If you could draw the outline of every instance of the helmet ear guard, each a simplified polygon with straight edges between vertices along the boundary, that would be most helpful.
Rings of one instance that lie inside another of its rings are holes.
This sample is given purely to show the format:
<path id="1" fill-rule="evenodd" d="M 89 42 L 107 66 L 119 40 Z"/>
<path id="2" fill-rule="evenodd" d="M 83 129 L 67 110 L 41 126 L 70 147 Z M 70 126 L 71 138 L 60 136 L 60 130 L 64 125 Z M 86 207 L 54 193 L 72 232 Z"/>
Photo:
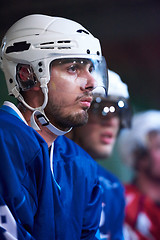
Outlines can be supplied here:
<path id="1" fill-rule="evenodd" d="M 16 68 L 16 79 L 18 83 L 21 90 L 24 91 L 28 90 L 36 85 L 37 81 L 37 80 L 32 67 L 30 65 L 24 64 L 18 64 Z"/>

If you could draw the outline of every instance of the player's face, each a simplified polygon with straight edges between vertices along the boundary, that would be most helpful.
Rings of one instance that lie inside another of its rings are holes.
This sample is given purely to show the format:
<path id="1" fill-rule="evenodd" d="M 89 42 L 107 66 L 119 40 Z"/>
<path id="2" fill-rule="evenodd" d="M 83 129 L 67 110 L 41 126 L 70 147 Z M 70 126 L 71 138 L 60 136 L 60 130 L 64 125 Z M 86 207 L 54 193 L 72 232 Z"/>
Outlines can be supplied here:
<path id="1" fill-rule="evenodd" d="M 95 86 L 95 81 L 91 74 L 93 66 L 91 62 L 87 60 L 83 61 L 71 61 L 65 60 L 67 61 L 56 61 L 52 64 L 51 71 L 51 77 L 50 81 L 48 85 L 49 93 L 48 92 L 49 99 L 47 107 L 45 108 L 45 112 L 47 116 L 51 122 L 53 124 L 61 129 L 66 129 L 73 126 L 77 126 L 82 125 L 86 123 L 88 119 L 88 115 L 87 110 L 89 109 L 92 99 L 92 91 Z"/>
<path id="2" fill-rule="evenodd" d="M 89 111 L 89 118 L 88 122 L 85 126 L 76 129 L 76 134 L 77 142 L 94 158 L 104 158 L 109 157 L 113 149 L 119 129 L 120 125 L 120 120 L 118 115 L 112 113 L 108 113 L 108 115 L 104 117 L 100 116 L 100 114 L 94 114 L 93 112 Z M 109 103 L 107 107 L 110 107 Z"/>
<path id="3" fill-rule="evenodd" d="M 147 171 L 147 174 L 149 174 L 149 176 L 160 181 L 160 132 L 154 131 L 149 134 L 147 139 L 149 152 L 148 161 L 148 163 L 146 167 Z"/>

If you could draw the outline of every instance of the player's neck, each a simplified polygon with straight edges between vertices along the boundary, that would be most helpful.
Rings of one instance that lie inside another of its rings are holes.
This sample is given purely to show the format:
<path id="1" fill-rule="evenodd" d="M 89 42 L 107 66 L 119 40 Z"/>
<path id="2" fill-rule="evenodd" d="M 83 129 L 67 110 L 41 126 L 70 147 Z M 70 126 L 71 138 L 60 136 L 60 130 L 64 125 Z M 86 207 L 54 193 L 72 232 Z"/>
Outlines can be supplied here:
<path id="1" fill-rule="evenodd" d="M 56 139 L 57 137 L 57 135 L 56 135 L 49 130 L 45 127 L 41 126 L 40 128 L 42 129 L 39 131 L 37 131 L 41 136 L 47 143 L 48 145 L 49 148 Z"/>

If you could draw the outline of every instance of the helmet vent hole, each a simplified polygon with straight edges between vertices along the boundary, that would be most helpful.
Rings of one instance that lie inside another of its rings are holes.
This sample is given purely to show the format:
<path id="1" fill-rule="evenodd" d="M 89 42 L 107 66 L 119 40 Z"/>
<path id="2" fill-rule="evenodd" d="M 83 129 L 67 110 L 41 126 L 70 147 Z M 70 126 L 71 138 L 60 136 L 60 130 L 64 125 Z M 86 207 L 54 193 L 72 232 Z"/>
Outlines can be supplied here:
<path id="1" fill-rule="evenodd" d="M 39 44 L 42 45 L 54 44 L 54 42 L 46 42 L 44 43 Z"/>
<path id="2" fill-rule="evenodd" d="M 56 42 L 58 43 L 70 43 L 72 41 L 68 40 L 62 40 L 60 41 Z"/>
<path id="3" fill-rule="evenodd" d="M 87 50 L 87 54 L 90 54 L 90 50 L 88 48 Z"/>
<path id="4" fill-rule="evenodd" d="M 6 50 L 6 53 L 19 52 L 25 51 L 29 49 L 31 44 L 26 42 L 27 41 L 22 41 L 24 42 L 17 42 L 12 45 L 13 46 L 8 46 Z"/>
<path id="5" fill-rule="evenodd" d="M 88 33 L 86 30 L 80 29 L 76 31 L 79 33 L 84 33 L 89 35 L 89 31 Z"/>
<path id="6" fill-rule="evenodd" d="M 54 49 L 54 42 L 45 42 L 40 44 L 41 47 L 39 48 L 44 49 Z"/>
<path id="7" fill-rule="evenodd" d="M 9 83 L 13 84 L 11 83 L 13 83 L 13 79 L 10 78 L 9 81 Z"/>
<path id="8" fill-rule="evenodd" d="M 69 44 L 72 42 L 69 40 L 60 40 L 56 42 L 59 44 L 63 44 L 60 46 L 58 46 L 58 49 L 71 49 L 71 48 L 70 44 L 69 46 L 64 44 Z"/>
<path id="9" fill-rule="evenodd" d="M 98 57 L 100 54 L 100 52 L 98 50 L 97 53 Z"/>
<path id="10" fill-rule="evenodd" d="M 71 47 L 58 47 L 58 49 L 71 49 Z"/>

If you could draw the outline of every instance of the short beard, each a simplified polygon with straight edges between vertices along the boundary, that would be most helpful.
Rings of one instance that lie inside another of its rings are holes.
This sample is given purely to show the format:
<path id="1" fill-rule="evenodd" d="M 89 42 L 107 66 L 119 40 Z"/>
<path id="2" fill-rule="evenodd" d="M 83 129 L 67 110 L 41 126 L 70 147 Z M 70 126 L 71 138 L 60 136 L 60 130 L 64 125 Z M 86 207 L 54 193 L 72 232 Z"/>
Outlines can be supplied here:
<path id="1" fill-rule="evenodd" d="M 88 122 L 88 115 L 87 110 L 85 110 L 81 113 L 75 113 L 71 115 L 65 116 L 60 109 L 60 108 L 52 106 L 52 110 L 49 110 L 47 107 L 45 110 L 46 115 L 52 124 L 61 129 L 61 130 L 65 130 L 72 127 L 77 127 L 82 126 Z"/>
<path id="2" fill-rule="evenodd" d="M 56 117 L 55 122 L 55 124 L 61 128 L 62 129 L 70 128 L 73 127 L 77 127 L 82 126 L 88 122 L 88 115 L 87 111 L 83 111 L 85 112 L 82 114 L 76 114 L 73 116 L 67 116 L 64 118 L 60 116 Z"/>

